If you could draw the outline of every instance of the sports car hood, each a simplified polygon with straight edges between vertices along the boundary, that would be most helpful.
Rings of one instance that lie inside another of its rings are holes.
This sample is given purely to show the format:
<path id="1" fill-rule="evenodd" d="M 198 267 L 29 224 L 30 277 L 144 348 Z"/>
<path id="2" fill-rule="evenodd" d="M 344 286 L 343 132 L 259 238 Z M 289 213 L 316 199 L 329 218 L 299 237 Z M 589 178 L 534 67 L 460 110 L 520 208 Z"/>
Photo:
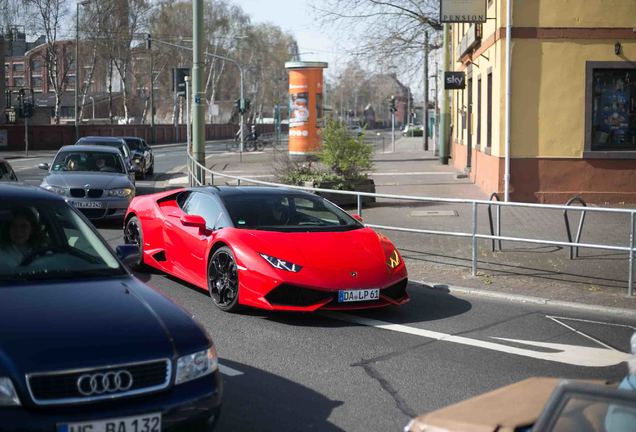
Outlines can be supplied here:
<path id="1" fill-rule="evenodd" d="M 66 172 L 62 174 L 56 173 L 52 173 L 44 178 L 44 182 L 53 186 L 75 188 L 84 188 L 85 184 L 90 184 L 91 188 L 105 189 L 122 188 L 128 187 L 132 188 L 134 187 L 130 180 L 126 174 L 89 172 Z"/>
<path id="2" fill-rule="evenodd" d="M 18 376 L 31 372 L 60 370 L 113 364 L 168 357 L 173 358 L 175 354 L 205 348 L 209 343 L 205 334 L 185 312 L 158 293 L 129 276 L 119 278 L 85 281 L 5 286 L 0 286 L 0 376 L 4 372 Z"/>
<path id="3" fill-rule="evenodd" d="M 322 286 L 334 283 L 341 287 L 351 285 L 351 287 L 366 286 L 377 286 L 378 280 L 385 280 L 388 272 L 386 250 L 393 251 L 393 246 L 387 238 L 383 239 L 369 227 L 341 232 L 289 232 L 251 231 L 244 233 L 252 238 L 245 240 L 256 253 L 262 253 L 303 266 L 302 270 L 296 274 L 298 278 L 319 281 Z M 355 279 L 351 278 L 352 273 L 356 273 Z"/>

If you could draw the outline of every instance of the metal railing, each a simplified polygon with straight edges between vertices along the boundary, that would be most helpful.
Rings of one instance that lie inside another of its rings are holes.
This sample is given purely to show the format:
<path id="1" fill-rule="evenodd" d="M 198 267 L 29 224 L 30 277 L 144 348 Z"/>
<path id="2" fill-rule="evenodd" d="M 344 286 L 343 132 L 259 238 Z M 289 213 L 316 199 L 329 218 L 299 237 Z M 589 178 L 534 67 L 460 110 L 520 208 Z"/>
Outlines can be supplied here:
<path id="1" fill-rule="evenodd" d="M 471 247 L 472 275 L 477 276 L 478 262 L 477 256 L 478 250 L 477 239 L 492 240 L 494 249 L 494 241 L 505 241 L 576 248 L 586 248 L 628 253 L 628 277 L 627 292 L 628 296 L 633 296 L 634 275 L 635 235 L 636 209 L 601 208 L 597 207 L 574 207 L 566 205 L 541 204 L 484 200 L 412 196 L 337 190 L 281 184 L 226 174 L 210 170 L 195 160 L 191 155 L 187 153 L 187 161 L 189 183 L 193 186 L 213 185 L 215 176 L 235 180 L 239 186 L 246 183 L 265 186 L 282 187 L 305 191 L 348 195 L 357 197 L 357 212 L 362 217 L 362 197 L 369 197 L 420 202 L 456 204 L 470 205 L 472 209 L 472 228 L 470 232 L 447 231 L 401 227 L 385 225 L 369 224 L 364 224 L 373 228 L 403 232 L 471 238 Z M 478 229 L 478 210 L 479 206 L 488 208 L 488 212 L 491 220 L 490 206 L 497 206 L 498 226 L 500 221 L 499 212 L 502 208 L 533 208 L 546 210 L 579 211 L 610 214 L 620 214 L 629 216 L 629 237 L 626 246 L 591 243 L 580 243 L 580 237 L 583 221 L 582 216 L 576 240 L 573 242 L 568 229 L 568 241 L 560 241 L 545 239 L 538 239 L 501 235 L 498 227 L 497 233 L 493 234 L 491 222 L 491 234 L 479 234 Z M 209 177 L 209 183 L 205 183 L 206 173 Z"/>

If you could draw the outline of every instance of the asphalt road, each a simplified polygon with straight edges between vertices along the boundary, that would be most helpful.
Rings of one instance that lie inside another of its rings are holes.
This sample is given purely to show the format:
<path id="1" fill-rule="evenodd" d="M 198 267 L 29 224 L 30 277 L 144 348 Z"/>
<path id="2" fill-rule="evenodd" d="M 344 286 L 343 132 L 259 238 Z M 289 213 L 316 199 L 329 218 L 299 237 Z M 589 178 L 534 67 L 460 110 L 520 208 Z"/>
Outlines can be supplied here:
<path id="1" fill-rule="evenodd" d="M 201 322 L 214 338 L 220 357 L 225 383 L 224 407 L 218 430 L 296 431 L 300 430 L 399 431 L 413 416 L 531 376 L 547 376 L 620 380 L 625 374 L 629 339 L 636 328 L 636 321 L 471 296 L 458 296 L 414 284 L 410 286 L 411 302 L 403 307 L 356 313 L 287 314 L 245 310 L 238 314 L 223 313 L 214 307 L 206 293 L 158 272 L 137 274 L 141 280 L 164 292 Z M 154 181 L 183 175 L 183 149 L 169 147 L 155 150 L 157 177 L 152 181 L 138 181 L 139 193 L 152 192 L 156 185 Z M 19 177 L 28 183 L 39 184 L 44 172 L 34 168 L 41 160 L 30 158 L 10 161 Z M 99 230 L 112 246 L 123 243 L 121 223 L 97 223 Z M 218 145 L 208 151 L 225 149 Z"/>

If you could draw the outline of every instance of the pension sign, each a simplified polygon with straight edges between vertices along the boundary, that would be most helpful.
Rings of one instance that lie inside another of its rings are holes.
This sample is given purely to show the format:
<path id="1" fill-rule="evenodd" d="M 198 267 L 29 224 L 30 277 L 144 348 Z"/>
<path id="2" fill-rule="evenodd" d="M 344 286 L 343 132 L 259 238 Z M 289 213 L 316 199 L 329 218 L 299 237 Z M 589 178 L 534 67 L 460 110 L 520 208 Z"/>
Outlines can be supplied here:
<path id="1" fill-rule="evenodd" d="M 440 22 L 445 23 L 478 23 L 486 21 L 487 4 L 487 0 L 440 0 Z"/>

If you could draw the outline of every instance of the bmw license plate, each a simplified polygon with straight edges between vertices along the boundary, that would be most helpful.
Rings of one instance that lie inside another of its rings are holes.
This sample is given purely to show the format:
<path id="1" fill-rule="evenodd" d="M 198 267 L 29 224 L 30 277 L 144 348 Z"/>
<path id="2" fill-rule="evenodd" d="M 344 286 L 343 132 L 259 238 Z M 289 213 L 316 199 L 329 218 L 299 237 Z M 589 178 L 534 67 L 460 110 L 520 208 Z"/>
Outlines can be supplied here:
<path id="1" fill-rule="evenodd" d="M 57 432 L 161 432 L 161 413 L 153 413 L 144 415 L 95 421 L 78 423 L 57 424 Z"/>
<path id="2" fill-rule="evenodd" d="M 370 301 L 379 300 L 379 289 L 360 289 L 358 290 L 340 290 L 338 294 L 338 302 L 347 302 L 366 301 Z"/>
<path id="3" fill-rule="evenodd" d="M 74 207 L 79 208 L 102 208 L 102 202 L 98 201 L 71 201 L 71 203 Z"/>

